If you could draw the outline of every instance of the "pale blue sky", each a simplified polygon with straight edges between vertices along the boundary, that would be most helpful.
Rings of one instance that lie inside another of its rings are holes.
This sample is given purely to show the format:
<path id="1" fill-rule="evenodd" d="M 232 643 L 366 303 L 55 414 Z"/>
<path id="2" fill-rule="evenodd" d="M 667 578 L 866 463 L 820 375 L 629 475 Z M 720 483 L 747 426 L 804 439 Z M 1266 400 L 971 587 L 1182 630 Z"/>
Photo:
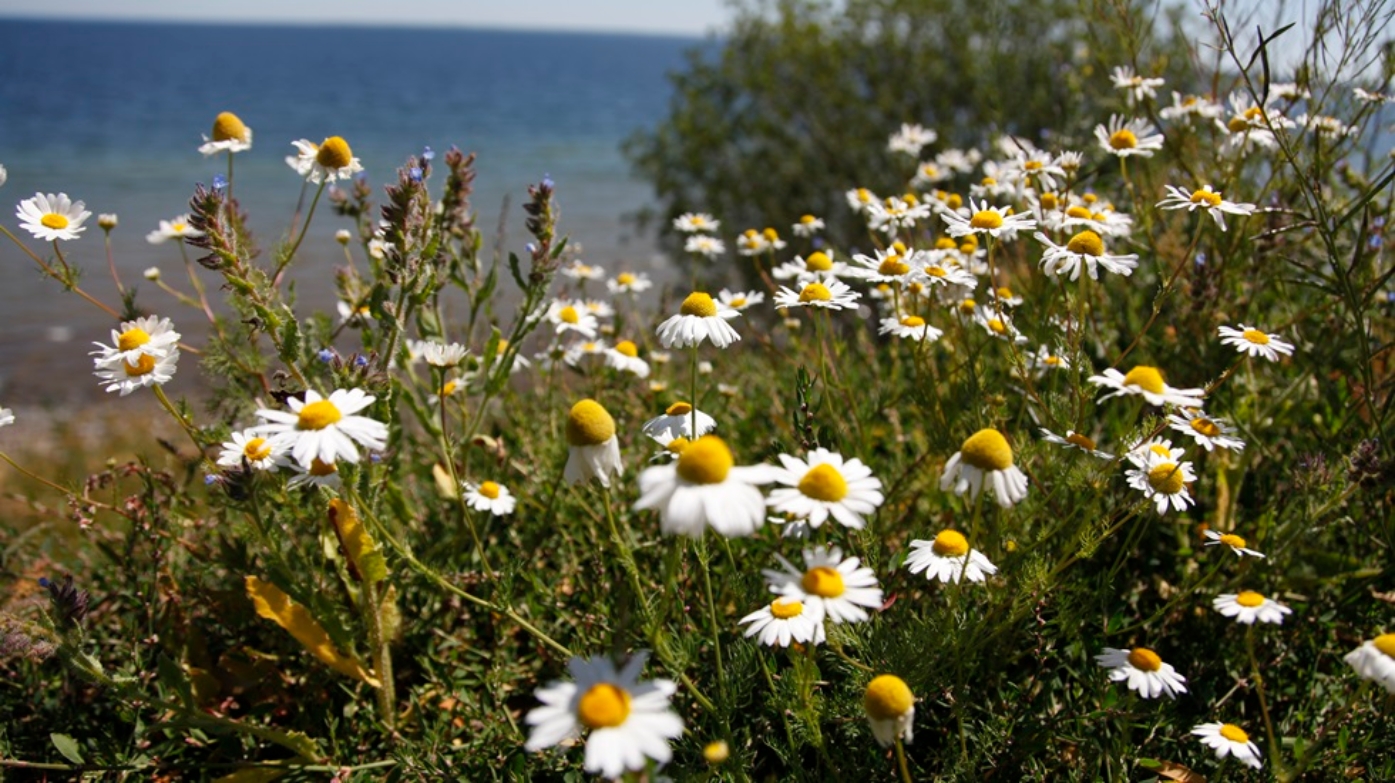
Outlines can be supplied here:
<path id="1" fill-rule="evenodd" d="M 523 3 L 504 0 L 394 0 L 390 2 L 355 0 L 241 0 L 235 3 L 215 3 L 202 0 L 46 0 L 42 4 L 29 0 L 0 0 L 0 17 L 34 17 L 182 21 L 208 21 L 475 26 L 535 29 L 602 30 L 660 34 L 700 35 L 722 25 L 728 14 L 724 0 L 532 0 Z"/>

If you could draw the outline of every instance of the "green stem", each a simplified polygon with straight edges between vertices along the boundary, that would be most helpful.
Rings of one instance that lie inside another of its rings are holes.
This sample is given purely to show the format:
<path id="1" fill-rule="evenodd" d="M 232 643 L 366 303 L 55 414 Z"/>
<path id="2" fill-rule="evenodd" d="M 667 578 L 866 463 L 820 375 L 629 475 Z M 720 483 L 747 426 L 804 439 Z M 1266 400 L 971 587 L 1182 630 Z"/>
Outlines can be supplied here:
<path id="1" fill-rule="evenodd" d="M 278 284 L 285 269 L 293 258 L 307 233 L 320 197 L 326 186 L 327 182 L 322 180 L 313 198 L 300 232 L 297 238 L 278 265 L 273 278 L 273 286 Z"/>
<path id="2" fill-rule="evenodd" d="M 899 735 L 895 739 L 895 750 L 900 773 L 903 783 L 912 783 L 913 780 L 910 773 L 902 739 Z"/>
<path id="3" fill-rule="evenodd" d="M 1251 670 L 1251 678 L 1254 682 L 1268 741 L 1270 757 L 1277 777 L 1283 779 L 1285 766 L 1280 754 L 1282 749 L 1275 733 L 1267 701 L 1263 675 L 1261 674 L 1255 649 L 1254 638 L 1256 631 L 1256 625 L 1252 623 L 1246 634 L 1246 644 Z"/>

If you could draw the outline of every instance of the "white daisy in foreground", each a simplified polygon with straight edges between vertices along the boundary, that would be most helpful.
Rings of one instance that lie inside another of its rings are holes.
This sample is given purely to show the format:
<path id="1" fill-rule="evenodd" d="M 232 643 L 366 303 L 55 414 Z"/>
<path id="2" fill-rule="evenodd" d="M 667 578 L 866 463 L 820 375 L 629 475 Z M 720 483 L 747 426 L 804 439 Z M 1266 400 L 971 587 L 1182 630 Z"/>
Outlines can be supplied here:
<path id="1" fill-rule="evenodd" d="M 869 683 L 864 693 L 863 705 L 874 737 L 882 747 L 892 746 L 899 738 L 908 744 L 912 740 L 915 711 L 915 698 L 908 686 L 901 678 L 890 674 L 884 674 L 876 677 Z"/>
<path id="2" fill-rule="evenodd" d="M 765 522 L 765 501 L 757 485 L 769 483 L 774 477 L 774 470 L 766 465 L 735 467 L 733 455 L 724 441 L 715 435 L 705 435 L 684 446 L 673 463 L 646 468 L 639 477 L 640 496 L 634 506 L 636 510 L 655 509 L 659 512 L 662 533 L 700 538 L 708 526 L 724 537 L 749 536 Z"/>
<path id="3" fill-rule="evenodd" d="M 843 559 L 841 549 L 817 547 L 803 551 L 804 570 L 797 569 L 781 555 L 775 555 L 783 570 L 763 569 L 771 593 L 803 601 L 807 610 L 814 612 L 821 619 L 827 617 L 835 623 L 860 622 L 868 619 L 867 608 L 880 608 L 884 595 L 871 568 L 859 567 L 860 560 L 854 557 Z"/>
<path id="4" fill-rule="evenodd" d="M 1395 634 L 1382 634 L 1374 639 L 1366 641 L 1359 647 L 1346 655 L 1344 659 L 1361 677 L 1379 683 L 1391 694 L 1395 694 Z"/>
<path id="5" fill-rule="evenodd" d="M 1151 699 L 1163 695 L 1175 699 L 1178 694 L 1188 692 L 1185 686 L 1186 678 L 1176 672 L 1172 665 L 1163 662 L 1155 652 L 1147 648 L 1137 647 L 1130 650 L 1105 648 L 1102 654 L 1095 656 L 1095 660 L 1100 666 L 1110 669 L 1109 678 L 1112 682 L 1126 681 L 1128 689 L 1138 693 L 1142 698 Z"/>
<path id="6" fill-rule="evenodd" d="M 784 597 L 778 597 L 765 607 L 742 618 L 738 624 L 750 624 L 743 635 L 748 638 L 759 635 L 761 645 L 787 647 L 792 643 L 819 645 L 827 640 L 821 618 L 816 618 L 806 611 L 802 601 Z"/>
<path id="7" fill-rule="evenodd" d="M 1162 149 L 1164 138 L 1162 134 L 1152 132 L 1152 127 L 1144 120 L 1137 119 L 1129 120 L 1117 115 L 1112 115 L 1108 124 L 1097 125 L 1094 132 L 1101 148 L 1105 151 L 1121 158 L 1133 156 L 1150 157 L 1157 151 Z"/>
<path id="8" fill-rule="evenodd" d="M 1265 623 L 1282 624 L 1285 615 L 1290 614 L 1292 610 L 1284 605 L 1253 591 L 1243 591 L 1237 594 L 1222 594 L 1213 599 L 1213 607 L 1224 616 L 1233 618 L 1241 624 L 1252 625 L 1257 621 Z"/>
<path id="9" fill-rule="evenodd" d="M 105 392 L 119 391 L 120 396 L 125 396 L 141 388 L 163 385 L 173 378 L 180 353 L 177 348 L 172 348 L 158 357 L 148 354 L 141 354 L 131 361 L 108 362 L 101 357 L 94 358 L 95 372 L 101 383 L 107 384 Z"/>
<path id="10" fill-rule="evenodd" d="M 290 465 L 295 474 L 286 482 L 287 489 L 294 489 L 305 486 L 322 487 L 330 489 L 339 489 L 342 485 L 342 480 L 335 462 L 325 462 L 315 457 L 309 466 L 304 466 L 294 463 Z"/>
<path id="11" fill-rule="evenodd" d="M 1083 268 L 1092 280 L 1097 280 L 1099 266 L 1112 273 L 1127 276 L 1137 267 L 1137 254 L 1115 255 L 1106 253 L 1102 238 L 1095 231 L 1085 230 L 1074 234 L 1064 246 L 1057 245 L 1041 232 L 1036 232 L 1033 237 L 1048 246 L 1041 260 L 1043 272 L 1051 276 L 1063 276 L 1068 274 L 1071 281 L 1077 281 Z"/>
<path id="12" fill-rule="evenodd" d="M 1204 535 L 1208 540 L 1204 546 L 1213 546 L 1224 545 L 1230 548 L 1237 556 L 1242 557 L 1246 555 L 1262 559 L 1266 556 L 1258 551 L 1247 548 L 1247 541 L 1241 536 L 1231 533 L 1223 534 L 1209 529 L 1204 531 Z"/>
<path id="13" fill-rule="evenodd" d="M 1203 208 L 1211 216 L 1222 231 L 1226 230 L 1224 215 L 1229 214 L 1247 216 L 1253 214 L 1256 205 L 1231 202 L 1223 199 L 1221 193 L 1211 189 L 1210 185 L 1204 185 L 1199 189 L 1188 193 L 1180 188 L 1169 185 L 1165 187 L 1168 195 L 1155 205 L 1159 208 L 1167 210 L 1185 209 L 1190 212 Z"/>
<path id="14" fill-rule="evenodd" d="M 1137 75 L 1130 66 L 1116 66 L 1111 73 L 1111 79 L 1116 89 L 1125 91 L 1128 105 L 1132 106 L 1147 99 L 1152 99 L 1156 97 L 1156 89 L 1166 83 L 1163 78 L 1150 78 Z"/>
<path id="15" fill-rule="evenodd" d="M 571 301 L 558 299 L 551 302 L 545 316 L 553 326 L 556 334 L 560 335 L 570 332 L 574 332 L 588 339 L 596 338 L 598 323 L 597 318 L 587 310 L 583 304 L 579 304 Z"/>
<path id="16" fill-rule="evenodd" d="M 387 424 L 356 414 L 372 405 L 376 398 L 359 388 L 334 390 L 327 398 L 315 391 L 306 389 L 303 400 L 292 396 L 287 401 L 291 412 L 268 409 L 259 409 L 256 415 L 268 423 L 252 428 L 259 434 L 272 435 L 280 447 L 288 449 L 297 463 L 308 468 L 316 458 L 327 464 L 342 461 L 357 463 L 360 457 L 357 443 L 372 451 L 385 448 L 388 435 Z"/>
<path id="17" fill-rule="evenodd" d="M 709 415 L 699 410 L 695 411 L 690 403 L 682 400 L 670 405 L 663 414 L 646 422 L 641 429 L 644 434 L 665 446 L 674 439 L 681 437 L 691 440 L 711 432 L 717 426 L 715 420 Z"/>
<path id="18" fill-rule="evenodd" d="M 468 352 L 465 347 L 457 343 L 446 344 L 434 341 L 430 341 L 418 346 L 418 354 L 427 364 L 441 368 L 450 368 L 459 365 L 465 358 Z"/>
<path id="19" fill-rule="evenodd" d="M 1225 450 L 1242 451 L 1245 447 L 1245 442 L 1233 434 L 1236 430 L 1223 419 L 1209 417 L 1199 409 L 1183 409 L 1181 414 L 1171 414 L 1167 418 L 1170 428 L 1188 435 L 1208 452 L 1218 448 Z"/>
<path id="20" fill-rule="evenodd" d="M 783 467 L 778 470 L 775 480 L 784 486 L 771 491 L 767 503 L 774 512 L 786 514 L 805 521 L 814 528 L 820 527 L 830 516 L 844 527 L 861 530 L 865 524 L 864 516 L 875 512 L 884 500 L 881 481 L 872 475 L 871 469 L 856 458 L 845 461 L 841 455 L 822 448 L 815 448 L 803 459 L 786 454 L 778 456 Z"/>
<path id="21" fill-rule="evenodd" d="M 883 318 L 880 322 L 879 334 L 889 334 L 900 339 L 909 339 L 917 341 L 936 341 L 943 335 L 943 331 L 928 324 L 923 317 L 913 315 L 904 315 L 899 318 Z"/>
<path id="22" fill-rule="evenodd" d="M 236 153 L 249 150 L 252 145 L 252 132 L 235 113 L 224 111 L 216 116 L 209 136 L 204 137 L 205 143 L 198 148 L 199 152 L 206 156 L 212 156 L 223 152 Z"/>
<path id="23" fill-rule="evenodd" d="M 553 681 L 534 694 L 542 704 L 528 712 L 525 721 L 533 728 L 524 748 L 531 752 L 555 746 L 589 731 L 586 743 L 584 767 L 586 771 L 610 779 L 619 778 L 626 773 L 644 771 L 649 758 L 663 765 L 672 758 L 669 742 L 683 735 L 683 721 L 670 707 L 669 700 L 676 691 L 676 684 L 666 679 L 643 682 L 638 680 L 648 654 L 639 651 L 618 672 L 608 659 L 573 657 L 567 665 L 573 681 Z"/>
<path id="24" fill-rule="evenodd" d="M 643 292 L 651 288 L 653 284 L 648 275 L 641 273 L 621 272 L 614 278 L 606 282 L 608 289 L 612 294 L 633 293 Z"/>
<path id="25" fill-rule="evenodd" d="M 363 170 L 359 158 L 353 156 L 352 151 L 348 143 L 340 135 L 327 138 L 317 146 L 306 140 L 299 140 L 292 142 L 300 154 L 294 159 L 288 158 L 288 163 L 295 159 L 291 166 L 313 183 L 318 184 L 322 182 L 332 183 L 340 179 L 348 179 Z"/>
<path id="26" fill-rule="evenodd" d="M 905 562 L 910 572 L 916 574 L 924 571 L 927 579 L 944 583 L 958 583 L 962 578 L 970 582 L 981 583 L 997 572 L 997 568 L 987 557 L 977 550 L 971 549 L 964 535 L 956 530 L 946 529 L 937 534 L 933 540 L 913 540 L 910 544 L 910 551 Z"/>
<path id="27" fill-rule="evenodd" d="M 1140 467 L 1127 471 L 1126 476 L 1129 486 L 1142 492 L 1145 497 L 1153 501 L 1159 514 L 1166 514 L 1169 508 L 1181 513 L 1194 503 L 1186 485 L 1198 479 L 1190 461 L 1177 462 L 1150 452 L 1147 461 Z"/>
<path id="28" fill-rule="evenodd" d="M 987 428 L 977 432 L 964 441 L 960 449 L 947 462 L 939 483 L 941 491 L 952 491 L 957 495 L 969 494 L 970 500 L 977 499 L 987 476 L 998 504 L 1006 509 L 1023 500 L 1027 496 L 1028 482 L 1026 475 L 1013 464 L 1013 455 L 1010 445 L 997 429 Z"/>
<path id="29" fill-rule="evenodd" d="M 646 361 L 638 357 L 638 347 L 633 341 L 623 340 L 618 342 L 615 346 L 605 351 L 605 362 L 608 367 L 625 372 L 629 372 L 639 378 L 647 378 L 650 373 L 650 366 Z"/>
<path id="30" fill-rule="evenodd" d="M 82 201 L 73 202 L 66 193 L 52 194 L 37 193 L 34 197 L 20 201 L 16 211 L 21 227 L 29 231 L 35 238 L 45 241 L 68 240 L 76 239 L 86 228 L 81 224 L 91 215 Z"/>
<path id="31" fill-rule="evenodd" d="M 244 460 L 251 469 L 263 471 L 275 470 L 286 465 L 288 461 L 283 450 L 274 442 L 250 430 L 231 433 L 231 440 L 222 444 L 222 451 L 215 464 L 223 467 L 236 468 L 241 467 Z"/>
<path id="32" fill-rule="evenodd" d="M 825 228 L 825 224 L 824 220 L 811 214 L 803 214 L 798 223 L 792 224 L 792 231 L 795 236 L 806 238 L 815 236 L 817 232 Z"/>
<path id="33" fill-rule="evenodd" d="M 835 278 L 830 277 L 822 281 L 808 282 L 797 292 L 787 287 L 781 287 L 774 297 L 774 303 L 777 308 L 786 307 L 799 307 L 808 306 L 832 310 L 855 309 L 860 295 L 845 284 Z"/>
<path id="34" fill-rule="evenodd" d="M 683 233 L 714 232 L 720 228 L 720 222 L 707 213 L 686 213 L 674 219 L 673 224 L 675 229 Z"/>
<path id="35" fill-rule="evenodd" d="M 161 244 L 171 239 L 181 240 L 193 237 L 201 237 L 205 233 L 190 225 L 188 213 L 177 216 L 170 221 L 160 220 L 157 229 L 146 235 L 147 243 L 154 244 Z"/>
<path id="36" fill-rule="evenodd" d="M 1276 334 L 1268 334 L 1252 327 L 1248 327 L 1242 323 L 1238 329 L 1223 325 L 1218 330 L 1222 343 L 1236 348 L 1238 352 L 1252 357 L 1258 356 L 1276 363 L 1281 355 L 1288 356 L 1293 354 L 1294 345 L 1283 340 Z"/>
<path id="37" fill-rule="evenodd" d="M 666 320 L 657 328 L 656 332 L 664 348 L 679 348 L 699 345 L 704 340 L 710 340 L 717 348 L 724 348 L 741 339 L 736 330 L 725 321 L 741 316 L 738 310 L 718 306 L 709 294 L 702 292 L 692 292 L 684 300 L 680 307 L 680 312 Z"/>
<path id="38" fill-rule="evenodd" d="M 1060 436 L 1042 427 L 1040 431 L 1043 439 L 1049 442 L 1084 452 L 1101 459 L 1113 459 L 1113 455 L 1097 449 L 1095 441 L 1089 437 L 1068 429 L 1065 436 Z"/>
<path id="39" fill-rule="evenodd" d="M 1198 388 L 1177 389 L 1167 385 L 1160 370 L 1156 367 L 1137 365 L 1126 374 L 1112 368 L 1104 370 L 1103 375 L 1089 376 L 1088 381 L 1093 384 L 1107 387 L 1116 390 L 1101 397 L 1100 401 L 1123 395 L 1140 395 L 1151 405 L 1162 406 L 1167 404 L 1200 409 L 1205 390 Z"/>
<path id="40" fill-rule="evenodd" d="M 111 330 L 112 346 L 94 342 L 99 350 L 91 354 L 97 357 L 94 361 L 98 367 L 115 368 L 128 363 L 134 365 L 139 364 L 144 356 L 158 360 L 177 348 L 181 335 L 173 329 L 171 319 L 154 316 L 146 316 L 130 321 L 121 322 L 119 329 Z"/>
<path id="41" fill-rule="evenodd" d="M 606 409 L 594 400 L 588 398 L 575 403 L 570 410 L 565 432 L 569 448 L 569 453 L 563 476 L 566 481 L 573 484 L 585 482 L 593 478 L 599 480 L 603 487 L 609 487 L 611 476 L 623 475 L 624 469 L 619 450 L 615 422 Z"/>
<path id="42" fill-rule="evenodd" d="M 948 209 L 941 210 L 940 215 L 946 225 L 946 232 L 953 237 L 960 237 L 971 234 L 987 234 L 993 237 L 1007 240 L 1014 239 L 1018 231 L 1029 231 L 1036 228 L 1036 221 L 1028 214 L 1012 214 L 1010 208 L 990 206 L 986 202 L 978 203 L 971 197 L 969 203 L 970 216 L 966 217 Z"/>
<path id="43" fill-rule="evenodd" d="M 719 238 L 700 234 L 688 237 L 684 245 L 685 252 L 708 258 L 713 258 L 723 255 L 726 251 L 725 243 Z"/>
<path id="44" fill-rule="evenodd" d="M 478 484 L 468 483 L 464 484 L 466 502 L 469 507 L 478 511 L 486 511 L 495 516 L 503 516 L 513 513 L 516 505 L 516 499 L 506 487 L 495 482 L 486 480 Z"/>
<path id="45" fill-rule="evenodd" d="M 1249 735 L 1239 727 L 1229 723 L 1205 723 L 1192 728 L 1191 733 L 1200 737 L 1202 742 L 1216 752 L 1217 758 L 1222 759 L 1231 754 L 1238 760 L 1251 768 L 1258 769 L 1262 767 L 1259 748 L 1249 739 Z"/>

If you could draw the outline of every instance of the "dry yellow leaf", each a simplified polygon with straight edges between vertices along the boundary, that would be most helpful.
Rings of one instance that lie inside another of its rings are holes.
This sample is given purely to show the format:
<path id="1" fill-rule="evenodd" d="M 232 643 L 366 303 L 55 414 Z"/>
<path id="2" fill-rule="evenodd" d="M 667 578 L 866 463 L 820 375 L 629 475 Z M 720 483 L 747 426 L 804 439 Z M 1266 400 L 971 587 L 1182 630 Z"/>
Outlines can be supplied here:
<path id="1" fill-rule="evenodd" d="M 278 587 L 255 576 L 246 576 L 246 593 L 252 600 L 259 616 L 275 622 L 299 641 L 311 654 L 336 671 L 364 682 L 374 687 L 381 687 L 381 682 L 357 660 L 341 653 L 319 623 L 314 619 L 304 607 L 296 603 Z"/>

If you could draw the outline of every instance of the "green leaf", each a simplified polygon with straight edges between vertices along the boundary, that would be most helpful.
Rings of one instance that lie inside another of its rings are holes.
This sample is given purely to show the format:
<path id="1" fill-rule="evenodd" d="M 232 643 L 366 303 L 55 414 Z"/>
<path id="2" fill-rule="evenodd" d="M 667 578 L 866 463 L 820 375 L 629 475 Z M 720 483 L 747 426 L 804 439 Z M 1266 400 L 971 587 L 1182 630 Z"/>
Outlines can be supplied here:
<path id="1" fill-rule="evenodd" d="M 278 354 L 282 361 L 289 363 L 297 363 L 301 357 L 301 335 L 298 321 L 293 312 L 288 311 L 286 320 L 282 323 L 278 349 Z"/>
<path id="2" fill-rule="evenodd" d="M 83 765 L 86 763 L 80 751 L 77 741 L 67 735 L 59 733 L 51 733 L 50 736 L 51 741 L 57 750 L 68 760 L 74 764 Z"/>

